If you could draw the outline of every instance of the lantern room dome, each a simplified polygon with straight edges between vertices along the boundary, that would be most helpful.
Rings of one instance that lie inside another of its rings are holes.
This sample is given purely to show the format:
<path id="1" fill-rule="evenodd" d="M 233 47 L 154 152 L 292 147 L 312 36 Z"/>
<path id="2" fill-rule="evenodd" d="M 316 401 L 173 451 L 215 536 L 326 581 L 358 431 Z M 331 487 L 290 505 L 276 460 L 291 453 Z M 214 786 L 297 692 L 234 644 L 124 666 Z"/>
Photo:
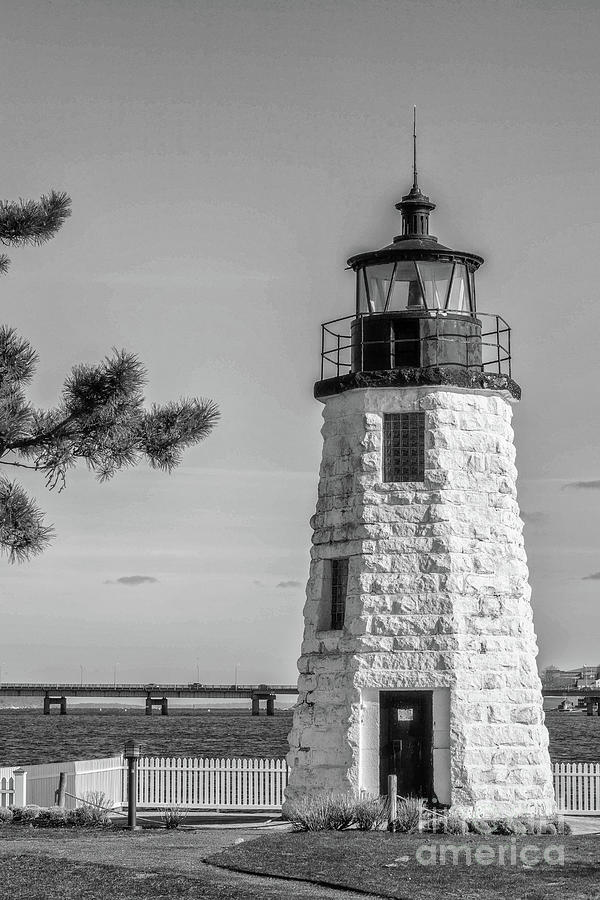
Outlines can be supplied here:
<path id="1" fill-rule="evenodd" d="M 378 250 L 364 252 L 353 256 L 348 259 L 347 264 L 356 271 L 363 266 L 385 262 L 390 262 L 413 259 L 420 259 L 462 262 L 468 264 L 471 271 L 475 271 L 485 262 L 482 257 L 471 252 L 457 251 L 439 243 L 435 237 L 429 236 L 425 237 L 399 236 L 390 244 Z"/>
<path id="2" fill-rule="evenodd" d="M 475 317 L 476 311 L 474 273 L 485 260 L 472 252 L 457 251 L 439 243 L 436 237 L 429 234 L 429 213 L 436 206 L 418 187 L 415 168 L 413 187 L 396 206 L 402 213 L 403 233 L 395 237 L 392 243 L 380 249 L 357 254 L 348 259 L 348 265 L 357 273 L 357 313 L 389 313 L 407 310 L 415 313 L 419 307 L 426 311 L 437 310 Z"/>
<path id="3" fill-rule="evenodd" d="M 416 155 L 416 110 L 413 132 L 413 183 L 411 188 L 395 206 L 402 214 L 402 234 L 395 237 L 392 243 L 380 249 L 355 255 L 348 260 L 348 264 L 357 274 L 357 314 L 398 313 L 405 310 L 414 315 L 419 307 L 426 312 L 435 310 L 475 317 L 476 311 L 474 274 L 483 262 L 483 258 L 470 252 L 456 251 L 438 242 L 436 237 L 429 234 L 429 218 L 436 205 L 421 190 L 418 183 Z"/>

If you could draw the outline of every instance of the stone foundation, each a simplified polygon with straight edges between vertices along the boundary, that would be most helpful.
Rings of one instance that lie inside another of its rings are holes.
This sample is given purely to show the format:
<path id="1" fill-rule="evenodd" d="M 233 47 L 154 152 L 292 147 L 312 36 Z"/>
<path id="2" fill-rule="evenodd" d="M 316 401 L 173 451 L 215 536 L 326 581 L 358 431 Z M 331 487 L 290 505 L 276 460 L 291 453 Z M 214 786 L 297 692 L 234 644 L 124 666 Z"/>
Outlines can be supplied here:
<path id="1" fill-rule="evenodd" d="M 353 389 L 325 400 L 323 433 L 324 443 L 307 595 L 299 682 L 299 695 L 290 736 L 288 799 L 327 789 L 379 792 L 379 690 L 420 690 L 433 692 L 434 786 L 438 799 L 462 815 L 489 817 L 556 813 L 538 673 L 526 559 L 516 495 L 515 455 L 509 391 L 430 387 Z M 425 483 L 381 483 L 382 413 L 426 411 Z M 329 631 L 328 598 L 323 587 L 325 559 L 350 557 L 344 630 Z"/>

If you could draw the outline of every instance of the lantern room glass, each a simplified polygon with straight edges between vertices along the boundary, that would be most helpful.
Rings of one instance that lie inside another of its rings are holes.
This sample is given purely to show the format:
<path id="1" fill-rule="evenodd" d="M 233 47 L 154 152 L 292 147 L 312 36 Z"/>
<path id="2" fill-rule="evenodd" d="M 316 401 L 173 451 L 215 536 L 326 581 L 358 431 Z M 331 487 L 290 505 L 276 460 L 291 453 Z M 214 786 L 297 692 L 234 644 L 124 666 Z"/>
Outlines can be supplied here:
<path id="1" fill-rule="evenodd" d="M 400 260 L 396 262 L 369 266 L 358 269 L 358 313 L 371 314 L 409 310 L 436 310 L 475 316 L 474 277 L 463 263 L 450 261 L 430 261 Z"/>

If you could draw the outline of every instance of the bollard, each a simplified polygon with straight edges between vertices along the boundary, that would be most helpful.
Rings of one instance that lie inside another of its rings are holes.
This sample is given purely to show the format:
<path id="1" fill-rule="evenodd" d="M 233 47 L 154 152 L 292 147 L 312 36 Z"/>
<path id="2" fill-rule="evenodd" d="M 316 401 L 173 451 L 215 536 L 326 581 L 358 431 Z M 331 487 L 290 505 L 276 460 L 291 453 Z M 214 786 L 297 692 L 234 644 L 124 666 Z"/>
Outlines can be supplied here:
<path id="1" fill-rule="evenodd" d="M 127 798 L 128 802 L 128 823 L 125 827 L 130 830 L 141 830 L 141 826 L 136 825 L 137 805 L 137 767 L 140 754 L 140 744 L 132 740 L 128 740 L 125 744 L 124 752 L 124 756 L 127 761 L 128 771 L 128 778 L 127 782 L 128 786 Z"/>
<path id="2" fill-rule="evenodd" d="M 388 775 L 388 825 L 391 825 L 397 818 L 397 775 Z"/>

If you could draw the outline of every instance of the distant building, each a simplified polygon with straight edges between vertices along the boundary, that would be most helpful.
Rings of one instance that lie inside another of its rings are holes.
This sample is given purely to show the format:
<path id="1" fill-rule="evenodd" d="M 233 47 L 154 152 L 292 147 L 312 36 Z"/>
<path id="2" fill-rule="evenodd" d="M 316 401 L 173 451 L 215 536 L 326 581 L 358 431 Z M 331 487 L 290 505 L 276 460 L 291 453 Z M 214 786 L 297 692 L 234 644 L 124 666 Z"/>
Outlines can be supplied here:
<path id="1" fill-rule="evenodd" d="M 566 690 L 576 688 L 597 687 L 600 680 L 600 665 L 592 666 L 583 666 L 579 668 L 570 670 L 563 670 L 551 665 L 545 668 L 541 673 L 542 686 L 546 689 Z"/>

